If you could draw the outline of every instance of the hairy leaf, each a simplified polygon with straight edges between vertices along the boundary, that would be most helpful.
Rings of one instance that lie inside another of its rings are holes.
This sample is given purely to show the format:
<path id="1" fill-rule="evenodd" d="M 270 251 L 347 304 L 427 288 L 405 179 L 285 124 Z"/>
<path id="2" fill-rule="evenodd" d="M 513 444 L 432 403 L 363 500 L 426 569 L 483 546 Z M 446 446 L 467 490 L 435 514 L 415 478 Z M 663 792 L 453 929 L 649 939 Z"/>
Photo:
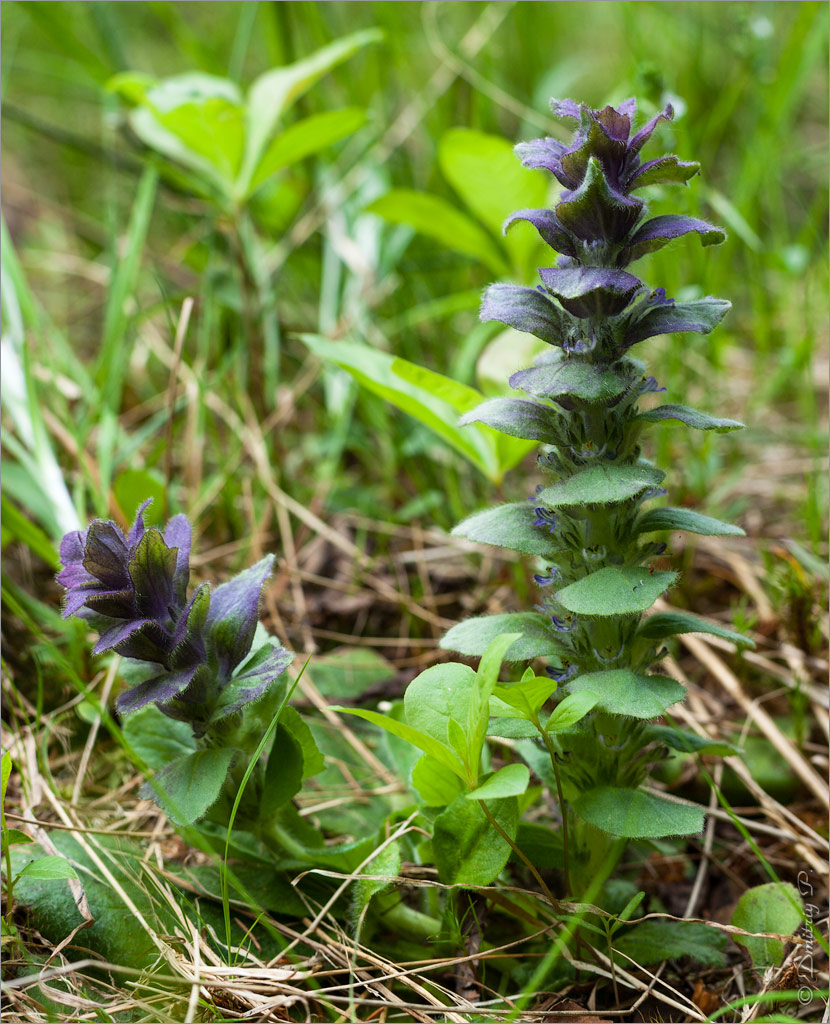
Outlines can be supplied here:
<path id="1" fill-rule="evenodd" d="M 743 428 L 744 424 L 738 421 L 724 418 L 713 417 L 708 414 L 680 405 L 664 405 L 638 413 L 636 418 L 648 422 L 660 422 L 666 420 L 677 420 L 695 429 L 706 430 L 714 430 L 721 433 Z"/>
<path id="2" fill-rule="evenodd" d="M 727 523 L 686 508 L 663 507 L 647 511 L 637 520 L 636 528 L 638 533 L 645 533 L 676 529 L 700 535 L 711 536 L 745 536 L 745 531 L 736 525 Z"/>
<path id="3" fill-rule="evenodd" d="M 442 639 L 440 645 L 444 649 L 456 651 L 466 656 L 474 657 L 483 655 L 489 644 L 501 634 L 513 632 L 520 632 L 523 636 L 509 648 L 506 658 L 511 661 L 523 661 L 556 653 L 557 647 L 555 636 L 546 617 L 536 613 L 514 613 L 470 618 L 451 628 Z"/>
<path id="4" fill-rule="evenodd" d="M 614 669 L 600 672 L 586 673 L 568 681 L 568 687 L 573 694 L 587 692 L 598 698 L 595 703 L 598 710 L 643 719 L 654 718 L 664 713 L 667 708 L 683 699 L 686 690 L 683 686 L 670 678 L 660 675 L 637 673 L 628 669 Z"/>
<path id="5" fill-rule="evenodd" d="M 702 808 L 676 803 L 638 789 L 619 788 L 610 786 L 601 786 L 583 793 L 573 803 L 574 810 L 586 821 L 599 829 L 612 835 L 628 838 L 655 838 L 697 834 L 702 831 L 704 823 L 704 812 Z"/>
<path id="6" fill-rule="evenodd" d="M 461 417 L 459 425 L 464 426 L 474 423 L 481 423 L 509 436 L 552 443 L 555 438 L 553 424 L 556 414 L 552 408 L 527 400 L 512 398 L 494 398 L 486 401 Z"/>
<path id="7" fill-rule="evenodd" d="M 227 748 L 212 748 L 183 755 L 160 770 L 156 775 L 152 786 L 147 788 L 173 822 L 179 825 L 188 825 L 202 817 L 219 797 L 231 763 L 237 751 Z"/>
<path id="8" fill-rule="evenodd" d="M 795 887 L 788 883 L 772 882 L 749 889 L 741 895 L 732 917 L 731 924 L 750 932 L 771 932 L 790 936 L 799 926 L 804 918 L 802 899 Z M 748 949 L 754 965 L 759 968 L 781 965 L 784 953 L 784 944 L 779 940 L 735 935 L 734 939 Z"/>
<path id="9" fill-rule="evenodd" d="M 548 507 L 577 506 L 587 504 L 611 504 L 635 497 L 660 484 L 666 474 L 651 467 L 640 465 L 619 465 L 611 463 L 602 463 L 577 472 L 572 476 L 541 491 L 538 496 L 539 505 Z"/>
<path id="10" fill-rule="evenodd" d="M 724 627 L 684 612 L 659 612 L 649 617 L 639 626 L 638 635 L 650 639 L 663 639 L 670 636 L 687 633 L 699 633 L 713 635 L 729 641 L 739 647 L 754 648 L 755 644 L 751 639 Z"/>
<path id="11" fill-rule="evenodd" d="M 433 848 L 440 879 L 443 883 L 476 886 L 488 886 L 503 869 L 511 853 L 511 847 L 491 825 L 478 803 L 461 796 L 436 818 L 434 825 Z M 489 811 L 505 833 L 515 840 L 519 822 L 518 804 L 515 796 L 488 804 Z"/>
<path id="12" fill-rule="evenodd" d="M 606 402 L 624 392 L 629 386 L 628 380 L 614 370 L 570 359 L 561 359 L 516 372 L 510 378 L 510 386 L 522 390 L 537 397 L 554 399 L 572 397 L 590 403 Z"/>
<path id="13" fill-rule="evenodd" d="M 624 568 L 608 567 L 599 570 L 556 592 L 556 598 L 567 610 L 579 615 L 598 616 L 608 616 L 634 614 L 647 610 L 658 597 L 675 584 L 679 574 L 672 572 L 654 572 L 651 576 L 646 568 Z"/>
<path id="14" fill-rule="evenodd" d="M 466 794 L 466 798 L 470 800 L 500 800 L 510 797 L 515 797 L 524 793 L 529 783 L 529 770 L 525 764 L 515 763 L 504 767 L 491 776 L 481 785 Z"/>
<path id="15" fill-rule="evenodd" d="M 617 957 L 617 962 L 626 969 L 631 969 L 629 957 L 637 964 L 645 966 L 687 956 L 704 965 L 715 967 L 726 967 L 727 935 L 715 927 L 711 927 L 701 922 L 689 921 L 647 920 L 631 928 L 613 941 L 614 950 L 625 956 Z"/>

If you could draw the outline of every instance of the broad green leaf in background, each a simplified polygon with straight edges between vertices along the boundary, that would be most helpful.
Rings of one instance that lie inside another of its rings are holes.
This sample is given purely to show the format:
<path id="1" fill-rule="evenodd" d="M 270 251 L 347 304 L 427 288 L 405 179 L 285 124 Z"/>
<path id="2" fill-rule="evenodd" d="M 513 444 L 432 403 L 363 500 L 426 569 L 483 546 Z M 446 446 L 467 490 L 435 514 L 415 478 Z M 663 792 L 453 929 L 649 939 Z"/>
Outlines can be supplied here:
<path id="1" fill-rule="evenodd" d="M 249 193 L 256 191 L 269 177 L 285 167 L 309 156 L 357 131 L 366 121 L 366 112 L 356 106 L 310 116 L 287 127 L 273 138 L 263 154 L 249 187 Z"/>
<path id="2" fill-rule="evenodd" d="M 483 396 L 475 390 L 441 375 L 362 344 L 351 342 L 334 342 L 317 335 L 302 334 L 301 339 L 320 358 L 344 368 L 366 389 L 378 395 L 424 424 L 463 456 L 493 482 L 499 483 L 506 472 L 534 447 L 535 443 L 507 437 L 500 441 L 498 433 L 484 426 L 458 427 L 458 418 L 481 401 Z"/>
<path id="3" fill-rule="evenodd" d="M 159 769 L 180 757 L 194 752 L 194 741 L 191 727 L 186 723 L 171 719 L 162 713 L 155 704 L 149 704 L 124 717 L 122 728 L 123 734 L 128 744 L 150 769 Z M 123 664 L 129 662 L 126 658 Z"/>
<path id="4" fill-rule="evenodd" d="M 733 914 L 731 924 L 750 932 L 769 932 L 790 936 L 799 926 L 804 919 L 802 899 L 795 887 L 788 883 L 772 882 L 746 890 L 740 898 Z M 785 945 L 777 939 L 757 938 L 734 935 L 735 941 L 745 946 L 749 952 L 754 966 L 761 969 L 782 964 Z"/>
<path id="5" fill-rule="evenodd" d="M 492 827 L 478 802 L 461 797 L 455 801 L 437 817 L 434 824 L 433 849 L 440 880 L 446 884 L 481 886 L 489 885 L 503 869 L 511 853 L 511 847 Z M 492 802 L 487 808 L 505 833 L 515 842 L 519 819 L 518 802 L 514 796 Z"/>
<path id="6" fill-rule="evenodd" d="M 517 209 L 541 207 L 545 205 L 548 186 L 544 176 L 523 167 L 507 139 L 466 128 L 457 128 L 446 131 L 439 142 L 438 159 L 443 175 L 477 218 L 497 237 L 501 236 L 504 222 Z M 541 245 L 534 229 L 529 228 L 512 231 L 503 242 L 523 280 L 534 273 L 535 263 L 534 258 Z"/>
<path id="7" fill-rule="evenodd" d="M 645 966 L 680 957 L 688 956 L 702 964 L 715 967 L 722 967 L 726 965 L 727 934 L 700 922 L 687 921 L 647 920 L 633 927 L 614 940 L 614 949 L 626 955 L 617 959 L 624 968 L 630 967 L 628 956 L 636 963 Z"/>
<path id="8" fill-rule="evenodd" d="M 166 490 L 163 480 L 153 472 L 143 469 L 129 469 L 121 472 L 113 479 L 112 490 L 117 502 L 128 521 L 132 521 L 136 511 L 142 503 L 148 499 L 152 499 L 152 503 L 144 511 L 144 521 L 147 527 L 160 526 L 165 519 L 166 503 Z"/>
<path id="9" fill-rule="evenodd" d="M 244 159 L 236 189 L 245 194 L 261 160 L 267 144 L 284 112 L 320 78 L 338 64 L 348 59 L 366 45 L 380 41 L 384 35 L 380 30 L 373 28 L 360 31 L 335 41 L 296 63 L 268 71 L 255 80 L 248 93 L 247 104 L 248 123 Z"/>
<path id="10" fill-rule="evenodd" d="M 338 698 L 355 698 L 362 695 L 368 688 L 392 678 L 396 675 L 397 670 L 394 665 L 370 648 L 356 648 L 352 647 L 336 650 L 313 658 L 307 671 L 313 680 L 315 686 L 323 696 Z"/>
<path id="11" fill-rule="evenodd" d="M 468 256 L 485 265 L 497 276 L 501 277 L 509 274 L 509 267 L 497 246 L 483 228 L 454 205 L 441 197 L 408 189 L 393 189 L 367 206 L 367 212 L 376 214 L 391 223 L 404 224 L 461 254 Z"/>
<path id="12" fill-rule="evenodd" d="M 638 789 L 601 786 L 582 793 L 573 803 L 574 810 L 588 823 L 612 835 L 628 838 L 655 838 L 679 835 L 691 835 L 701 833 L 704 823 L 704 809 L 670 801 Z"/>

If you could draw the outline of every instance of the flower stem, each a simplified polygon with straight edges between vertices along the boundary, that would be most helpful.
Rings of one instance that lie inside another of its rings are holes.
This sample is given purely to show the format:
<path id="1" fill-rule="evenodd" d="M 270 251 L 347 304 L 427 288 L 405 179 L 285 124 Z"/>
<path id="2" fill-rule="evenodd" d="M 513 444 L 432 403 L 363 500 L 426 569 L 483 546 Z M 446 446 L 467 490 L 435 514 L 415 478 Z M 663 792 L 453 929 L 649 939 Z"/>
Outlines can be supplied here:
<path id="1" fill-rule="evenodd" d="M 556 757 L 556 752 L 551 738 L 547 731 L 537 722 L 544 742 L 549 754 L 554 775 L 562 819 L 562 830 L 565 886 L 567 895 L 573 895 L 571 888 L 570 875 L 569 848 L 569 839 L 567 815 L 567 809 L 564 798 L 559 770 Z"/>

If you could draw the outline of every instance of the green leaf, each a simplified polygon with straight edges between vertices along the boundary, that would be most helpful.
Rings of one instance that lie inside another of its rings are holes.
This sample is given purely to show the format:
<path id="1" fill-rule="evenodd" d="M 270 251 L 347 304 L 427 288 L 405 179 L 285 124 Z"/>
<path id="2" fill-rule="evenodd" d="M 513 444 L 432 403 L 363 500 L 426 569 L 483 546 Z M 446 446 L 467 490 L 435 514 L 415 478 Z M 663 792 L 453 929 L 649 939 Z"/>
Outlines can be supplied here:
<path id="1" fill-rule="evenodd" d="M 249 196 L 276 172 L 323 149 L 358 130 L 366 121 L 366 112 L 356 106 L 310 116 L 289 126 L 272 140 L 264 152 L 251 181 L 248 191 Z"/>
<path id="2" fill-rule="evenodd" d="M 425 805 L 429 807 L 448 806 L 463 793 L 464 788 L 459 778 L 454 774 L 448 773 L 445 766 L 428 755 L 424 753 L 416 763 L 412 771 L 411 780 L 412 787 L 419 793 Z"/>
<path id="3" fill-rule="evenodd" d="M 659 963 L 663 961 L 688 956 L 702 964 L 714 967 L 726 967 L 727 934 L 701 922 L 685 921 L 647 920 L 631 928 L 613 942 L 615 950 L 643 966 Z M 623 956 L 616 961 L 626 968 L 630 968 L 630 963 Z"/>
<path id="4" fill-rule="evenodd" d="M 432 737 L 445 746 L 450 745 L 449 724 L 451 720 L 466 724 L 473 693 L 476 688 L 476 673 L 468 666 L 456 663 L 446 663 L 433 666 L 418 675 L 407 687 L 404 697 L 404 704 L 407 722 L 412 727 Z"/>
<path id="5" fill-rule="evenodd" d="M 214 748 L 199 751 L 181 756 L 160 770 L 155 776 L 152 791 L 171 820 L 177 825 L 188 825 L 201 818 L 219 797 L 231 763 L 236 751 L 228 748 Z"/>
<path id="6" fill-rule="evenodd" d="M 317 746 L 310 728 L 296 709 L 286 704 L 281 710 L 279 722 L 279 728 L 283 728 L 290 732 L 301 748 L 303 760 L 302 778 L 307 778 L 318 774 L 325 769 L 325 759 L 323 754 Z"/>
<path id="7" fill-rule="evenodd" d="M 432 736 L 408 725 L 370 710 L 332 706 L 331 710 L 357 716 L 376 725 L 395 736 L 403 739 L 434 758 L 463 780 L 467 777 L 461 760 L 453 751 Z"/>
<path id="8" fill-rule="evenodd" d="M 689 633 L 697 633 L 713 635 L 729 641 L 739 647 L 754 648 L 755 644 L 751 639 L 717 624 L 683 612 L 660 612 L 650 616 L 641 623 L 638 629 L 638 635 L 647 639 L 658 640 L 675 635 Z"/>
<path id="9" fill-rule="evenodd" d="M 454 626 L 445 634 L 440 643 L 442 649 L 453 650 L 465 656 L 476 657 L 483 655 L 489 644 L 500 635 L 507 633 L 522 633 L 521 639 L 513 643 L 505 656 L 508 661 L 524 661 L 537 657 L 554 655 L 557 650 L 556 640 L 547 617 L 537 613 L 512 613 L 470 618 Z"/>
<path id="10" fill-rule="evenodd" d="M 499 481 L 505 470 L 499 466 L 494 439 L 499 435 L 484 427 L 460 428 L 457 424 L 463 395 L 469 391 L 476 398 L 474 404 L 481 400 L 481 394 L 438 374 L 433 374 L 365 345 L 349 342 L 332 342 L 320 336 L 304 334 L 299 337 L 318 356 L 343 368 L 363 386 L 421 422 L 462 455 L 493 482 Z M 424 386 L 414 383 L 406 375 L 415 376 L 424 382 Z"/>
<path id="11" fill-rule="evenodd" d="M 521 717 L 529 722 L 536 716 L 543 705 L 557 689 L 558 683 L 547 676 L 536 676 L 531 672 L 528 677 L 516 683 L 496 687 L 490 701 L 490 713 L 491 717 L 510 718 Z"/>
<path id="12" fill-rule="evenodd" d="M 644 743 L 656 741 L 673 749 L 686 753 L 706 753 L 725 757 L 740 754 L 739 750 L 731 744 L 724 741 L 715 740 L 699 734 L 681 730 L 671 726 L 651 725 L 645 728 L 643 735 Z"/>
<path id="13" fill-rule="evenodd" d="M 0 761 L 0 805 L 5 805 L 5 800 L 8 783 L 13 767 L 12 759 L 8 752 L 4 752 Z"/>
<path id="14" fill-rule="evenodd" d="M 569 681 L 568 686 L 572 693 L 587 691 L 598 695 L 596 706 L 598 710 L 644 719 L 656 717 L 664 713 L 667 708 L 683 699 L 686 689 L 674 680 L 661 675 L 648 675 L 625 669 L 617 669 L 593 673 L 587 673 Z"/>
<path id="15" fill-rule="evenodd" d="M 705 413 L 680 405 L 665 405 L 641 412 L 634 418 L 648 422 L 660 422 L 666 420 L 677 420 L 695 429 L 706 430 L 714 430 L 721 433 L 743 428 L 744 424 L 735 420 L 713 417 Z"/>
<path id="16" fill-rule="evenodd" d="M 587 689 L 572 693 L 559 703 L 550 716 L 545 727 L 545 731 L 554 733 L 567 730 L 579 721 L 597 705 L 600 699 L 599 694 Z"/>
<path id="17" fill-rule="evenodd" d="M 509 274 L 509 267 L 494 241 L 477 223 L 457 209 L 453 204 L 437 196 L 408 189 L 393 189 L 367 206 L 367 212 L 373 213 L 392 223 L 402 223 L 457 252 L 483 263 L 497 276 L 501 277 Z"/>
<path id="18" fill-rule="evenodd" d="M 556 357 L 546 360 L 537 366 L 519 371 L 511 376 L 509 384 L 539 398 L 555 399 L 565 397 L 573 397 L 588 403 L 606 403 L 630 388 L 630 380 L 611 369 L 562 357 L 556 352 Z"/>
<path id="19" fill-rule="evenodd" d="M 312 659 L 308 672 L 313 680 L 315 686 L 322 695 L 327 697 L 353 699 L 363 695 L 369 688 L 393 678 L 398 673 L 394 665 L 370 648 L 356 648 L 352 647 L 336 650 Z"/>
<path id="20" fill-rule="evenodd" d="M 488 886 L 503 869 L 511 853 L 511 847 L 493 828 L 478 803 L 461 796 L 434 820 L 433 849 L 440 880 L 444 883 L 477 886 Z M 517 833 L 519 817 L 517 799 L 513 797 L 495 802 L 487 808 L 505 833 L 514 841 Z"/>
<path id="21" fill-rule="evenodd" d="M 691 510 L 682 508 L 665 507 L 650 510 L 644 513 L 636 523 L 637 533 L 645 533 L 677 529 L 700 535 L 711 536 L 744 536 L 745 532 L 739 526 L 727 523 Z"/>
<path id="22" fill-rule="evenodd" d="M 804 919 L 802 899 L 795 887 L 788 883 L 772 882 L 749 889 L 741 895 L 731 920 L 732 925 L 750 932 L 771 932 L 789 936 L 797 929 Z M 779 966 L 783 960 L 784 945 L 780 940 L 733 935 L 735 941 L 747 947 L 755 967 Z"/>
<path id="23" fill-rule="evenodd" d="M 442 173 L 469 208 L 494 235 L 500 235 L 505 220 L 516 209 L 544 205 L 547 189 L 545 180 L 522 166 L 516 158 L 511 145 L 504 138 L 465 128 L 457 128 L 446 131 L 439 142 L 438 160 Z M 522 271 L 540 245 L 534 231 L 520 232 L 512 232 L 505 244 Z"/>
<path id="24" fill-rule="evenodd" d="M 524 793 L 529 783 L 529 770 L 525 764 L 515 763 L 504 767 L 491 776 L 481 785 L 465 795 L 468 800 L 500 800 L 510 797 L 515 797 Z"/>
<path id="25" fill-rule="evenodd" d="M 152 499 L 152 504 L 144 511 L 144 522 L 147 527 L 161 526 L 164 518 L 166 503 L 166 489 L 163 481 L 153 473 L 146 470 L 128 469 L 118 474 L 113 480 L 112 488 L 116 501 L 129 520 L 142 503 L 148 499 Z"/>
<path id="26" fill-rule="evenodd" d="M 49 855 L 30 861 L 21 871 L 19 877 L 26 877 L 31 880 L 50 881 L 69 879 L 74 879 L 78 877 L 75 870 L 68 860 L 61 856 Z"/>
<path id="27" fill-rule="evenodd" d="M 628 900 L 624 907 L 617 916 L 617 918 L 610 927 L 610 934 L 614 935 L 620 927 L 624 925 L 633 915 L 635 910 L 639 907 L 646 895 L 645 891 L 638 891 Z M 624 882 L 622 884 L 632 884 Z"/>
<path id="28" fill-rule="evenodd" d="M 304 764 L 303 748 L 293 732 L 285 727 L 282 721 L 283 709 L 276 729 L 272 747 L 268 757 L 260 807 L 262 821 L 269 821 L 283 805 L 288 803 L 302 788 Z"/>
<path id="29" fill-rule="evenodd" d="M 33 843 L 34 841 L 29 835 L 15 828 L 9 828 L 2 831 L 2 846 L 3 850 L 14 845 L 20 845 Z"/>
<path id="30" fill-rule="evenodd" d="M 655 838 L 697 834 L 702 831 L 704 823 L 704 810 L 700 808 L 672 802 L 638 789 L 621 788 L 602 786 L 583 793 L 573 802 L 574 810 L 588 823 L 609 834 L 626 838 Z"/>
<path id="31" fill-rule="evenodd" d="M 633 614 L 646 610 L 667 590 L 675 584 L 679 575 L 674 572 L 655 572 L 650 575 L 647 568 L 627 568 L 605 567 L 556 592 L 556 600 L 569 611 L 578 614 L 597 617 Z"/>
<path id="32" fill-rule="evenodd" d="M 153 704 L 149 704 L 124 717 L 122 729 L 124 737 L 129 745 L 150 769 L 158 769 L 182 756 L 190 754 L 196 750 L 191 727 L 186 723 L 173 720 L 166 716 Z"/>
<path id="33" fill-rule="evenodd" d="M 467 762 L 477 778 L 482 749 L 486 738 L 489 717 L 489 704 L 490 698 L 497 685 L 505 653 L 521 635 L 517 633 L 505 633 L 491 641 L 481 658 L 476 675 L 476 679 L 469 705 L 466 721 L 467 753 Z"/>
<path id="34" fill-rule="evenodd" d="M 517 502 L 483 510 L 468 517 L 453 528 L 452 534 L 479 543 L 485 543 L 540 557 L 552 557 L 558 546 L 548 529 L 534 525 L 536 517 L 535 507 L 526 502 Z"/>
<path id="35" fill-rule="evenodd" d="M 255 80 L 249 91 L 247 101 L 248 126 L 243 163 L 236 186 L 242 195 L 248 192 L 248 184 L 283 113 L 318 80 L 335 66 L 349 58 L 363 47 L 382 39 L 382 33 L 376 27 L 354 33 L 333 42 L 300 61 L 268 71 Z"/>
<path id="36" fill-rule="evenodd" d="M 631 499 L 660 484 L 666 474 L 651 467 L 640 465 L 618 465 L 611 463 L 589 467 L 541 491 L 537 497 L 539 505 L 548 507 L 577 506 L 588 504 L 610 504 Z"/>
<path id="37" fill-rule="evenodd" d="M 43 530 L 20 512 L 16 505 L 9 501 L 5 493 L 0 496 L 0 516 L 2 520 L 2 543 L 3 547 L 12 539 L 21 542 L 34 554 L 55 570 L 60 566 L 58 553 L 48 536 Z"/>
<path id="38" fill-rule="evenodd" d="M 381 850 L 360 870 L 362 874 L 396 877 L 400 874 L 402 859 L 401 844 L 397 841 L 392 841 Z M 376 879 L 358 878 L 354 884 L 350 917 L 353 929 L 356 929 L 361 916 L 373 897 L 389 889 L 392 883 Z"/>

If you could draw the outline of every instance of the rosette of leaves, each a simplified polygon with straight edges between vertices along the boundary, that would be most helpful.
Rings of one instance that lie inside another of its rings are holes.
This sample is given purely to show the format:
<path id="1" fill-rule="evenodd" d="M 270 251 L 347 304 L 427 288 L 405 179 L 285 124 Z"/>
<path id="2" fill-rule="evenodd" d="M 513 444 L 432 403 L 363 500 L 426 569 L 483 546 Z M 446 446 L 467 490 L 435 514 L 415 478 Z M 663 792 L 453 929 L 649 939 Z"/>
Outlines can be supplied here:
<path id="1" fill-rule="evenodd" d="M 125 716 L 154 705 L 161 714 L 184 725 L 167 731 L 177 739 L 159 767 L 157 795 L 175 821 L 184 822 L 199 819 L 234 777 L 230 769 L 244 765 L 263 729 L 252 739 L 248 730 L 238 728 L 245 712 L 269 693 L 277 700 L 286 696 L 283 675 L 294 656 L 271 637 L 254 646 L 260 596 L 274 564 L 271 555 L 214 589 L 204 582 L 188 597 L 191 527 L 185 515 L 175 515 L 163 530 L 145 527 L 145 501 L 126 535 L 114 522 L 97 519 L 85 530 L 69 532 L 61 541 L 60 556 L 64 567 L 56 579 L 66 590 L 63 615 L 83 618 L 100 635 L 93 652 L 97 654 L 111 651 L 128 660 L 126 675 L 135 682 L 117 698 L 116 709 Z"/>
<path id="2" fill-rule="evenodd" d="M 695 235 L 704 246 L 723 242 L 724 231 L 699 219 L 675 214 L 650 218 L 639 190 L 653 184 L 682 184 L 698 173 L 699 165 L 668 154 L 642 162 L 641 153 L 659 123 L 673 118 L 670 105 L 635 132 L 635 101 L 598 110 L 568 100 L 552 102 L 554 112 L 576 127 L 570 144 L 547 137 L 518 145 L 515 152 L 526 167 L 549 170 L 565 189 L 553 209 L 521 209 L 507 219 L 505 230 L 524 219 L 559 256 L 555 266 L 540 269 L 541 287 L 494 284 L 484 294 L 481 316 L 537 336 L 551 347 L 531 368 L 514 373 L 509 382 L 525 396 L 492 398 L 465 415 L 462 422 L 486 425 L 508 435 L 543 443 L 539 464 L 551 481 L 527 502 L 504 504 L 476 513 L 456 527 L 454 534 L 539 558 L 541 598 L 534 612 L 471 618 L 448 631 L 441 645 L 467 656 L 481 656 L 495 637 L 507 633 L 521 634 L 505 653 L 508 660 L 548 658 L 547 672 L 567 695 L 587 691 L 598 696 L 594 709 L 571 728 L 555 734 L 555 756 L 570 814 L 574 891 L 584 888 L 617 839 L 693 834 L 702 830 L 703 811 L 657 797 L 642 788 L 651 763 L 666 755 L 666 743 L 691 743 L 690 738 L 669 740 L 648 723 L 684 697 L 683 686 L 652 670 L 664 654 L 663 640 L 684 632 L 712 633 L 744 646 L 747 639 L 692 615 L 677 612 L 643 615 L 676 582 L 678 574 L 649 564 L 666 549 L 654 536 L 672 529 L 707 535 L 742 535 L 740 528 L 687 509 L 647 505 L 662 494 L 664 474 L 642 455 L 642 434 L 653 423 L 673 419 L 697 430 L 732 431 L 742 424 L 671 403 L 643 411 L 638 399 L 661 389 L 630 350 L 653 336 L 689 331 L 707 334 L 717 326 L 731 304 L 713 297 L 682 303 L 649 286 L 628 269 L 633 262 L 684 235 Z"/>

